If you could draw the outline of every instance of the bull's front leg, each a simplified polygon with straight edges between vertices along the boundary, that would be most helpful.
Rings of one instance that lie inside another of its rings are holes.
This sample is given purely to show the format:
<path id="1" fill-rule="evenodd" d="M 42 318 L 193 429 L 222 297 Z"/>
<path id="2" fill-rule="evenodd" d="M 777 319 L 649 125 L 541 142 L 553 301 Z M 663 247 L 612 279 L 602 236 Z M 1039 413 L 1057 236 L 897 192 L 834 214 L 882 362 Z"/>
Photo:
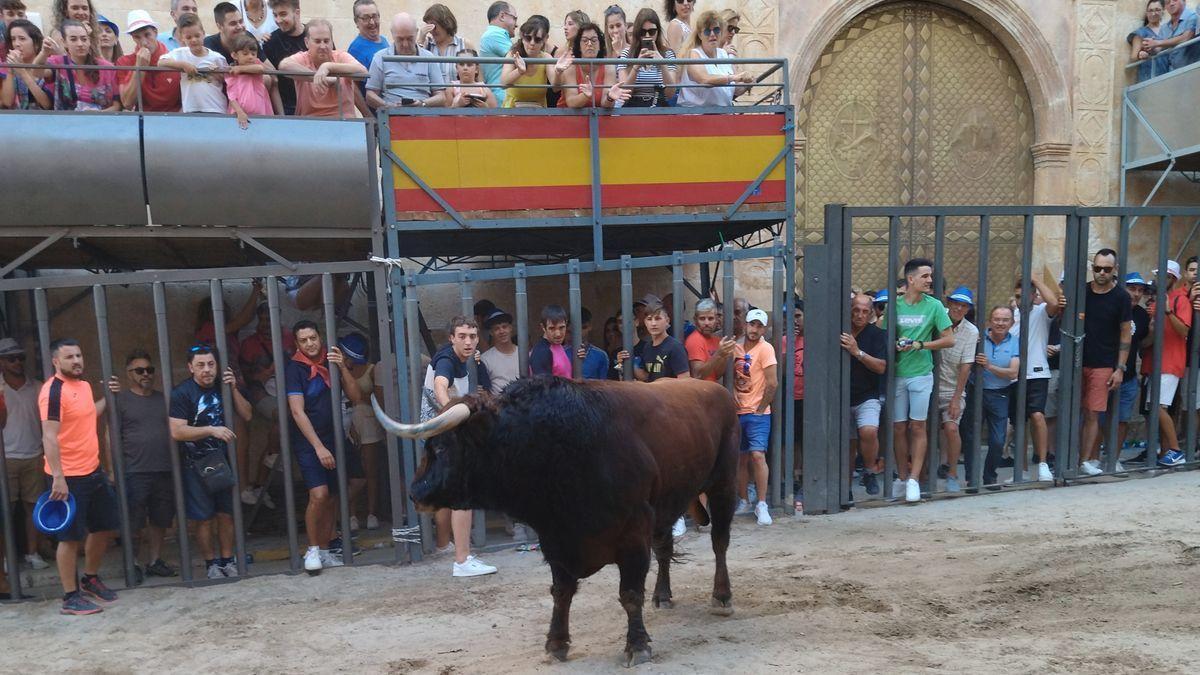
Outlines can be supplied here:
<path id="1" fill-rule="evenodd" d="M 552 616 L 545 646 L 546 652 L 560 661 L 566 661 L 570 644 L 569 625 L 569 616 L 572 599 L 578 588 L 578 579 L 558 566 L 551 564 L 553 580 L 551 590 L 554 603 Z"/>

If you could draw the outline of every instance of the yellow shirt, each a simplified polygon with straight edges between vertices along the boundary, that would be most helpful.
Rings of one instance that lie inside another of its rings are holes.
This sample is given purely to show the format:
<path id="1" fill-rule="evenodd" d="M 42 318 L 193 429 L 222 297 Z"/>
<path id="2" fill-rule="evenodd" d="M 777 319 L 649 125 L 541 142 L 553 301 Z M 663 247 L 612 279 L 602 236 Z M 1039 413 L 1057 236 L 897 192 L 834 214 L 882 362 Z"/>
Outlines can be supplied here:
<path id="1" fill-rule="evenodd" d="M 506 87 L 506 95 L 502 108 L 514 108 L 519 104 L 523 107 L 546 107 L 546 99 L 547 89 L 543 88 Z M 527 85 L 544 85 L 548 83 L 545 64 L 538 64 L 527 68 L 526 73 L 518 78 L 514 84 Z"/>

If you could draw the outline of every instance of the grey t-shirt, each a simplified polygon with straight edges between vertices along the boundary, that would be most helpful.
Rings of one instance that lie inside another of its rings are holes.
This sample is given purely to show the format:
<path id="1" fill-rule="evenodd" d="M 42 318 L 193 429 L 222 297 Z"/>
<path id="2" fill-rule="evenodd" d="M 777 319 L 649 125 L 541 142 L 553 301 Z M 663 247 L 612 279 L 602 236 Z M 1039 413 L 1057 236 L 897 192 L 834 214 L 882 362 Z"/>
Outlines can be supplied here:
<path id="1" fill-rule="evenodd" d="M 154 391 L 148 396 L 141 396 L 123 388 L 116 396 L 117 410 L 119 415 L 121 448 L 125 461 L 125 473 L 171 472 L 171 442 L 165 400 L 162 392 Z"/>
<path id="2" fill-rule="evenodd" d="M 439 65 L 435 63 L 407 63 L 384 61 L 384 57 L 395 54 L 395 48 L 376 52 L 369 68 L 369 73 L 365 88 L 378 94 L 389 104 L 399 104 L 403 98 L 423 100 L 432 96 L 445 87 L 445 82 Z M 435 56 L 424 49 L 418 48 L 418 56 L 426 57 Z"/>

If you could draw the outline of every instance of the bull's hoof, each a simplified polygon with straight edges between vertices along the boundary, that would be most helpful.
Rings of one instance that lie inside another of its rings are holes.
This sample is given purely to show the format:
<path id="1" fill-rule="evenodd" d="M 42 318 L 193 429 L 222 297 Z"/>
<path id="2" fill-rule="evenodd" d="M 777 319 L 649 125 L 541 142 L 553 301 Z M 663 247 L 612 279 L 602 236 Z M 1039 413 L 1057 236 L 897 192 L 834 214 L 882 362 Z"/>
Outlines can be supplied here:
<path id="1" fill-rule="evenodd" d="M 709 610 L 711 614 L 719 616 L 732 616 L 734 613 L 734 609 L 731 601 L 723 601 L 713 598 Z"/>
<path id="2" fill-rule="evenodd" d="M 547 653 L 559 662 L 564 662 L 568 659 L 569 642 L 565 641 L 548 640 L 545 647 Z"/>
<path id="3" fill-rule="evenodd" d="M 669 598 L 653 598 L 654 607 L 662 609 L 674 609 L 673 601 Z"/>
<path id="4" fill-rule="evenodd" d="M 652 655 L 651 650 L 648 646 L 638 650 L 627 649 L 625 652 L 625 658 L 623 663 L 624 667 L 629 668 L 651 661 Z"/>

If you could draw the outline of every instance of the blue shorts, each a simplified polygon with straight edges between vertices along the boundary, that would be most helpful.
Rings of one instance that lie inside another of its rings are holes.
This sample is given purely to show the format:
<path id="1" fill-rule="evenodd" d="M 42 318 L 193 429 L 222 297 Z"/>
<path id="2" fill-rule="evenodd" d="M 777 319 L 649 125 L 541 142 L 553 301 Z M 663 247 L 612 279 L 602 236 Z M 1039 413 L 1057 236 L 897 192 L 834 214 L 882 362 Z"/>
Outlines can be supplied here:
<path id="1" fill-rule="evenodd" d="M 294 448 L 294 455 L 301 472 L 306 488 L 310 490 L 323 486 L 327 486 L 330 493 L 338 493 L 337 469 L 326 469 L 321 463 L 314 449 L 310 446 L 305 444 Z M 362 467 L 358 449 L 347 441 L 344 445 L 344 452 L 347 463 L 347 479 L 362 478 L 365 474 Z M 331 453 L 335 453 L 331 443 L 328 447 Z"/>
<path id="2" fill-rule="evenodd" d="M 1137 379 L 1132 379 L 1123 381 L 1119 389 L 1118 414 L 1118 421 L 1122 423 L 1128 422 L 1132 419 L 1134 407 L 1140 394 L 1140 385 Z M 1107 418 L 1107 414 L 1101 414 L 1100 418 L 1102 427 Z"/>
<path id="3" fill-rule="evenodd" d="M 232 488 L 213 493 L 209 493 L 204 487 L 199 477 L 191 466 L 190 462 L 185 460 L 181 470 L 185 501 L 185 512 L 187 519 L 197 521 L 209 521 L 219 513 L 229 515 L 233 514 Z"/>
<path id="4" fill-rule="evenodd" d="M 741 442 L 740 449 L 742 453 L 766 452 L 769 446 L 771 426 L 771 413 L 764 414 L 748 413 L 738 415 L 741 429 Z"/>

